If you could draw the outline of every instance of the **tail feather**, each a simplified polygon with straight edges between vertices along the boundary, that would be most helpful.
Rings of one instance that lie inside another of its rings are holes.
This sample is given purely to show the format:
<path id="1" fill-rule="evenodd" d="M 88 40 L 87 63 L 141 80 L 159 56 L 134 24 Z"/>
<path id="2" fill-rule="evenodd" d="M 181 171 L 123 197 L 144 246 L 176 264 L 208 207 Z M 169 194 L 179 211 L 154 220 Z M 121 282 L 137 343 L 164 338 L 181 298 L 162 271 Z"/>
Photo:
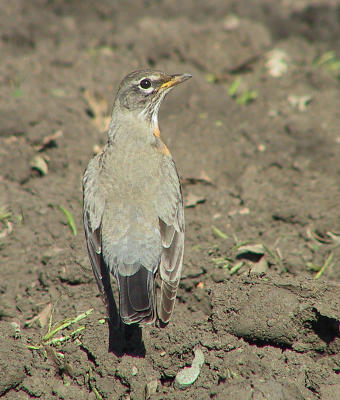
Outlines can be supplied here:
<path id="1" fill-rule="evenodd" d="M 152 323 L 155 318 L 155 303 L 154 299 L 155 295 L 154 280 L 154 272 L 146 270 L 142 265 L 139 270 L 134 274 L 130 276 L 125 276 L 118 274 L 120 314 L 122 320 L 125 324 L 140 323 Z"/>

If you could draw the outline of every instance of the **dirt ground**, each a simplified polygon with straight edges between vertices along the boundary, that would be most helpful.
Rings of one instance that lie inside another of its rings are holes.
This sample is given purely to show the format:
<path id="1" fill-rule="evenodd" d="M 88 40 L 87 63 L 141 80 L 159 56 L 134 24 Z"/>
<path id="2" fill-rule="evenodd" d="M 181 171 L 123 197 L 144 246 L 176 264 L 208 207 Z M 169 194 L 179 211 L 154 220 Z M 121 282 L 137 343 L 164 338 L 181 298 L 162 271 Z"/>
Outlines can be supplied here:
<path id="1" fill-rule="evenodd" d="M 0 395 L 7 399 L 215 399 L 252 400 L 338 399 L 340 391 L 339 325 L 340 253 L 340 2 L 336 0 L 281 0 L 147 1 L 13 0 L 0 3 L 0 336 Z M 82 225 L 81 177 L 89 159 L 105 145 L 108 119 L 117 85 L 128 72 L 143 67 L 154 68 L 173 73 L 190 72 L 194 77 L 168 96 L 160 111 L 161 133 L 175 159 L 182 181 L 186 207 L 186 249 L 183 274 L 173 319 L 167 328 L 129 328 L 124 332 L 109 332 L 106 314 L 88 260 Z M 202 350 L 205 358 L 197 380 L 184 389 L 179 387 L 176 374 L 192 364 L 196 350 Z M 87 311 L 81 321 L 72 321 Z"/>

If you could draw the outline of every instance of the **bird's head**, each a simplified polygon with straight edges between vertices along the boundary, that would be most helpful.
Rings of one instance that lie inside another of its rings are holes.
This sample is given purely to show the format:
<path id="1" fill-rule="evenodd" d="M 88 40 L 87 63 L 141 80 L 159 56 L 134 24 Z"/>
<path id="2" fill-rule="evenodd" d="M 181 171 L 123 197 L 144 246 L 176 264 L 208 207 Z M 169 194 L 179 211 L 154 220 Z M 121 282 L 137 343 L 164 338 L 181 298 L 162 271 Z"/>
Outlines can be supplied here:
<path id="1" fill-rule="evenodd" d="M 169 75 L 160 71 L 146 70 L 140 70 L 131 73 L 125 77 L 121 83 L 116 96 L 115 105 L 128 111 L 137 112 L 140 118 L 150 121 L 157 122 L 158 111 L 161 103 L 166 94 L 175 86 L 192 77 L 189 73 Z"/>

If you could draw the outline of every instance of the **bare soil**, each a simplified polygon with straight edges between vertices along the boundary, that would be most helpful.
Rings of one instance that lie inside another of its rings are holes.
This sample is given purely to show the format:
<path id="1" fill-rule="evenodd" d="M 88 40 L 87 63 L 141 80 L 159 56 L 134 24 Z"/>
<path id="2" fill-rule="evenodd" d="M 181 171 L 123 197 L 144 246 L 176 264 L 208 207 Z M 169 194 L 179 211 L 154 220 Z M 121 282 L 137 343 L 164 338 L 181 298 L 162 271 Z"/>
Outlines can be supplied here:
<path id="1" fill-rule="evenodd" d="M 340 392 L 339 285 L 340 277 L 340 98 L 339 94 L 340 6 L 339 0 L 291 1 L 248 0 L 180 1 L 137 1 L 14 0 L 0 3 L 0 265 L 0 395 L 7 399 L 207 399 L 336 400 Z M 186 250 L 183 275 L 174 316 L 168 327 L 127 328 L 125 332 L 109 330 L 104 308 L 89 264 L 82 227 L 81 177 L 89 159 L 106 143 L 105 131 L 117 84 L 129 71 L 147 67 L 174 73 L 190 72 L 194 78 L 168 96 L 160 112 L 161 133 L 174 157 L 182 180 L 186 206 Z M 56 346 L 43 340 L 52 314 L 52 325 L 92 309 L 91 315 L 57 333 L 55 337 L 66 336 L 82 325 L 85 329 Z M 184 390 L 175 385 L 175 374 L 190 364 L 198 347 L 206 357 L 197 380 Z M 73 233 L 60 206 L 71 212 L 78 235 Z"/>

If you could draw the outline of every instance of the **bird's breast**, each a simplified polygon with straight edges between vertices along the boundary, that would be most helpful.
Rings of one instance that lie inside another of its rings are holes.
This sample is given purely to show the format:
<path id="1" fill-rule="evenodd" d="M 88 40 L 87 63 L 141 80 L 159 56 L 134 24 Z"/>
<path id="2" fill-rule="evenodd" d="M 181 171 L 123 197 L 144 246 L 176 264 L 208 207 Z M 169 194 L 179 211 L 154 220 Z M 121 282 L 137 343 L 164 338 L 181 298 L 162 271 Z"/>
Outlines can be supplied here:
<path id="1" fill-rule="evenodd" d="M 146 202 L 151 202 L 156 196 L 160 181 L 160 166 L 163 155 L 157 149 L 150 145 L 142 144 L 138 143 L 126 143 L 123 148 L 117 148 L 109 149 L 109 153 L 105 155 L 101 176 L 101 182 L 105 190 L 111 201 L 125 202 L 133 202 L 136 204 Z"/>

